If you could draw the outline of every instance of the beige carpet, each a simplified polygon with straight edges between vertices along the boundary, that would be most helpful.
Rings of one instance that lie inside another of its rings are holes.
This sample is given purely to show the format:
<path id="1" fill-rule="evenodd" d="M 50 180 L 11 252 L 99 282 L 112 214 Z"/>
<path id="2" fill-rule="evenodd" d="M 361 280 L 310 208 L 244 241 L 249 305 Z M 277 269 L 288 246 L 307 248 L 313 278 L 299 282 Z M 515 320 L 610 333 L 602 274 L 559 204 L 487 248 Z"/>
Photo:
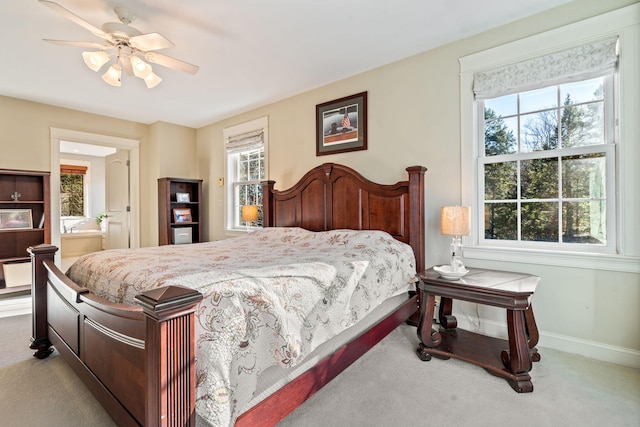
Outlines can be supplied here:
<path id="1" fill-rule="evenodd" d="M 537 426 L 640 426 L 640 370 L 599 362 L 574 355 L 541 348 L 542 361 L 535 364 L 531 373 L 535 392 L 528 394 L 516 394 L 504 380 L 490 375 L 481 368 L 455 360 L 421 362 L 414 353 L 417 342 L 414 328 L 403 325 L 283 421 L 278 427 L 377 426 Z M 0 426 L 112 426 L 112 422 L 85 387 L 56 353 L 45 360 L 34 360 L 28 347 L 30 332 L 30 315 L 0 319 Z"/>

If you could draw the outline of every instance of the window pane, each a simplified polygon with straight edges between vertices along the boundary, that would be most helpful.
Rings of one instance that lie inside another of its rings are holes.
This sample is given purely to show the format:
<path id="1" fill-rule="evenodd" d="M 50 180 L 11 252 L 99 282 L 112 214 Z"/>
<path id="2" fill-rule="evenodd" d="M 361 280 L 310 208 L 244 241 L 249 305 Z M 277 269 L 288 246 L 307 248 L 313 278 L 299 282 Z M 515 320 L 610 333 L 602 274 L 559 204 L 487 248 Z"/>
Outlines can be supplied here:
<path id="1" fill-rule="evenodd" d="M 559 242 L 558 231 L 558 202 L 543 202 L 541 203 L 522 203 L 521 222 L 521 240 L 526 241 L 534 241 L 555 242 Z"/>
<path id="2" fill-rule="evenodd" d="M 263 201 L 262 194 L 262 186 L 259 184 L 251 183 L 249 184 L 237 184 L 237 197 L 238 203 L 235 207 L 239 224 L 243 226 L 263 226 L 262 205 Z M 242 207 L 247 205 L 254 205 L 258 206 L 258 220 L 254 222 L 248 222 L 242 221 Z"/>
<path id="3" fill-rule="evenodd" d="M 492 118 L 510 116 L 517 114 L 517 94 L 512 94 L 497 98 L 485 100 L 485 120 Z M 487 111 L 491 111 L 494 114 L 491 116 L 487 116 Z"/>
<path id="4" fill-rule="evenodd" d="M 516 162 L 505 162 L 485 165 L 485 200 L 509 200 L 516 199 L 517 195 L 517 191 Z"/>
<path id="5" fill-rule="evenodd" d="M 262 188 L 260 184 L 238 184 L 238 196 L 239 206 L 248 205 L 262 205 Z"/>
<path id="6" fill-rule="evenodd" d="M 60 174 L 60 190 L 61 216 L 84 216 L 84 176 L 79 174 Z"/>
<path id="7" fill-rule="evenodd" d="M 575 106 L 571 106 L 563 107 L 561 111 L 562 120 L 562 135 L 563 147 L 573 147 L 600 144 L 604 143 L 604 102 L 597 102 Z"/>
<path id="8" fill-rule="evenodd" d="M 238 169 L 238 175 L 237 179 L 240 181 L 247 181 L 249 180 L 248 175 L 248 165 L 247 161 L 246 156 L 245 154 L 240 154 L 239 158 Z"/>
<path id="9" fill-rule="evenodd" d="M 521 162 L 521 195 L 522 199 L 541 199 L 556 198 L 558 194 L 558 158 L 547 158 L 545 159 L 526 160 Z"/>
<path id="10" fill-rule="evenodd" d="M 484 234 L 486 239 L 507 240 L 517 240 L 517 207 L 516 203 L 487 203 L 484 208 L 485 214 L 484 222 L 485 226 Z"/>
<path id="11" fill-rule="evenodd" d="M 520 139 L 520 152 L 532 152 L 537 151 L 552 150 L 558 148 L 558 123 L 556 110 L 534 113 L 521 116 L 522 125 Z"/>
<path id="12" fill-rule="evenodd" d="M 592 147 L 615 142 L 609 133 L 614 127 L 612 121 L 614 117 L 605 116 L 605 111 L 614 110 L 607 105 L 613 100 L 612 94 L 605 94 L 605 82 L 610 76 L 578 82 L 551 86 L 547 88 L 481 101 L 484 111 L 484 139 L 480 143 L 484 145 L 485 156 L 479 156 L 480 165 L 479 174 L 484 186 L 484 229 L 480 231 L 486 239 L 531 242 L 594 244 L 612 244 L 613 239 L 606 240 L 607 212 L 607 171 L 615 166 L 613 155 L 603 149 L 594 154 Z M 514 113 L 514 100 L 518 101 Z"/>
<path id="13" fill-rule="evenodd" d="M 603 199 L 602 201 L 574 202 L 567 202 L 563 203 L 563 241 L 569 243 L 596 244 L 606 244 L 606 203 Z"/>
<path id="14" fill-rule="evenodd" d="M 494 115 L 493 119 L 485 122 L 485 155 L 489 156 L 515 153 L 517 145 L 517 118 L 515 117 L 505 119 L 499 118 Z M 492 112 L 485 110 L 485 115 L 493 115 Z"/>
<path id="15" fill-rule="evenodd" d="M 520 112 L 521 114 L 553 108 L 558 106 L 557 99 L 558 94 L 557 90 L 557 86 L 552 86 L 550 87 L 524 92 L 520 94 Z"/>
<path id="16" fill-rule="evenodd" d="M 561 98 L 564 102 L 564 105 L 568 105 L 565 100 L 570 99 L 572 104 L 588 102 L 598 100 L 603 100 L 604 96 L 604 77 L 594 79 L 560 85 L 560 94 Z"/>
<path id="17" fill-rule="evenodd" d="M 564 198 L 577 198 L 604 199 L 606 194 L 605 178 L 606 176 L 605 153 L 594 153 L 594 154 L 571 156 L 566 156 L 562 158 L 562 190 Z"/>

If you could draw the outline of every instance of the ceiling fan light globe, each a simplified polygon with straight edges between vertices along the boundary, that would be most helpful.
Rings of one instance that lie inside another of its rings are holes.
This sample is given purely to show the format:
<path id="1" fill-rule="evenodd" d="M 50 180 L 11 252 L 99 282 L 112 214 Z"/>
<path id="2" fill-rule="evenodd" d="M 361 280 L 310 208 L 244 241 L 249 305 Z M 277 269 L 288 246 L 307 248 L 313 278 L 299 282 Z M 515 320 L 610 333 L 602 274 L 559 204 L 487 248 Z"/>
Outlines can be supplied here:
<path id="1" fill-rule="evenodd" d="M 117 86 L 117 87 L 121 86 L 121 69 L 120 65 L 116 63 L 111 66 L 103 75 L 102 77 L 105 82 L 113 86 Z"/>
<path id="2" fill-rule="evenodd" d="M 82 53 L 84 61 L 88 68 L 96 72 L 100 70 L 104 64 L 108 62 L 110 58 L 109 54 L 103 51 L 92 52 L 90 51 L 86 51 Z"/>
<path id="3" fill-rule="evenodd" d="M 143 78 L 148 89 L 149 88 L 150 89 L 158 85 L 162 80 L 160 77 L 155 74 L 155 73 L 151 72 L 150 74 Z"/>
<path id="4" fill-rule="evenodd" d="M 133 69 L 133 72 L 135 76 L 143 79 L 152 73 L 152 67 L 148 64 L 143 61 L 138 57 L 134 55 L 130 57 L 130 61 Z"/>

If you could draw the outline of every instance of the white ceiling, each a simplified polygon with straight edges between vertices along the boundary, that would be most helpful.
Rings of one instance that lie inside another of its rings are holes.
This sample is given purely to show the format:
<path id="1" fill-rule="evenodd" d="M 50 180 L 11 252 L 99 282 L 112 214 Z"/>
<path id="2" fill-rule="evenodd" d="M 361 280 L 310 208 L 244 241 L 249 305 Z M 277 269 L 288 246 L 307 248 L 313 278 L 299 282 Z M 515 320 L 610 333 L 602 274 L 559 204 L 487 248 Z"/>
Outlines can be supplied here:
<path id="1" fill-rule="evenodd" d="M 118 150 L 114 147 L 106 146 L 96 145 L 81 143 L 70 141 L 60 140 L 60 153 L 65 153 L 90 156 L 103 157 L 113 154 Z"/>
<path id="2" fill-rule="evenodd" d="M 362 72 L 563 4 L 570 0 L 186 0 L 54 0 L 62 6 L 99 28 L 104 22 L 118 22 L 112 8 L 123 5 L 138 17 L 131 25 L 144 33 L 159 32 L 175 44 L 161 53 L 201 66 L 195 76 L 154 65 L 154 71 L 164 80 L 156 87 L 148 90 L 141 79 L 123 74 L 122 87 L 112 87 L 85 66 L 81 54 L 83 48 L 60 46 L 41 41 L 47 39 L 101 42 L 99 38 L 35 0 L 1 0 L 0 28 L 4 38 L 0 48 L 0 95 L 19 98 L 144 123 L 163 121 L 197 128 L 234 115 Z"/>

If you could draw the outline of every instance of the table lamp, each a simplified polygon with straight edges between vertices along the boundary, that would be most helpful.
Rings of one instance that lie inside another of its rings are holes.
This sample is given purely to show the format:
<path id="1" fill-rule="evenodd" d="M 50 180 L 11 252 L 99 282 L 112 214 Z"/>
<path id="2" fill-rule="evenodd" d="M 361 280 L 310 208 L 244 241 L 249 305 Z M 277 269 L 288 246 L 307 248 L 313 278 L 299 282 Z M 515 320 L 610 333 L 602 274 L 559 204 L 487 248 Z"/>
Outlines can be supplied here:
<path id="1" fill-rule="evenodd" d="M 451 246 L 451 254 L 450 267 L 452 272 L 466 270 L 461 260 L 462 250 L 462 243 L 461 236 L 465 236 L 469 235 L 471 230 L 470 225 L 470 207 L 466 206 L 443 206 L 441 209 L 441 234 L 453 236 Z"/>
<path id="2" fill-rule="evenodd" d="M 258 206 L 254 205 L 243 205 L 242 207 L 241 218 L 244 223 L 245 221 L 245 225 L 248 229 L 248 224 L 246 223 L 251 223 L 257 221 L 258 217 Z"/>

